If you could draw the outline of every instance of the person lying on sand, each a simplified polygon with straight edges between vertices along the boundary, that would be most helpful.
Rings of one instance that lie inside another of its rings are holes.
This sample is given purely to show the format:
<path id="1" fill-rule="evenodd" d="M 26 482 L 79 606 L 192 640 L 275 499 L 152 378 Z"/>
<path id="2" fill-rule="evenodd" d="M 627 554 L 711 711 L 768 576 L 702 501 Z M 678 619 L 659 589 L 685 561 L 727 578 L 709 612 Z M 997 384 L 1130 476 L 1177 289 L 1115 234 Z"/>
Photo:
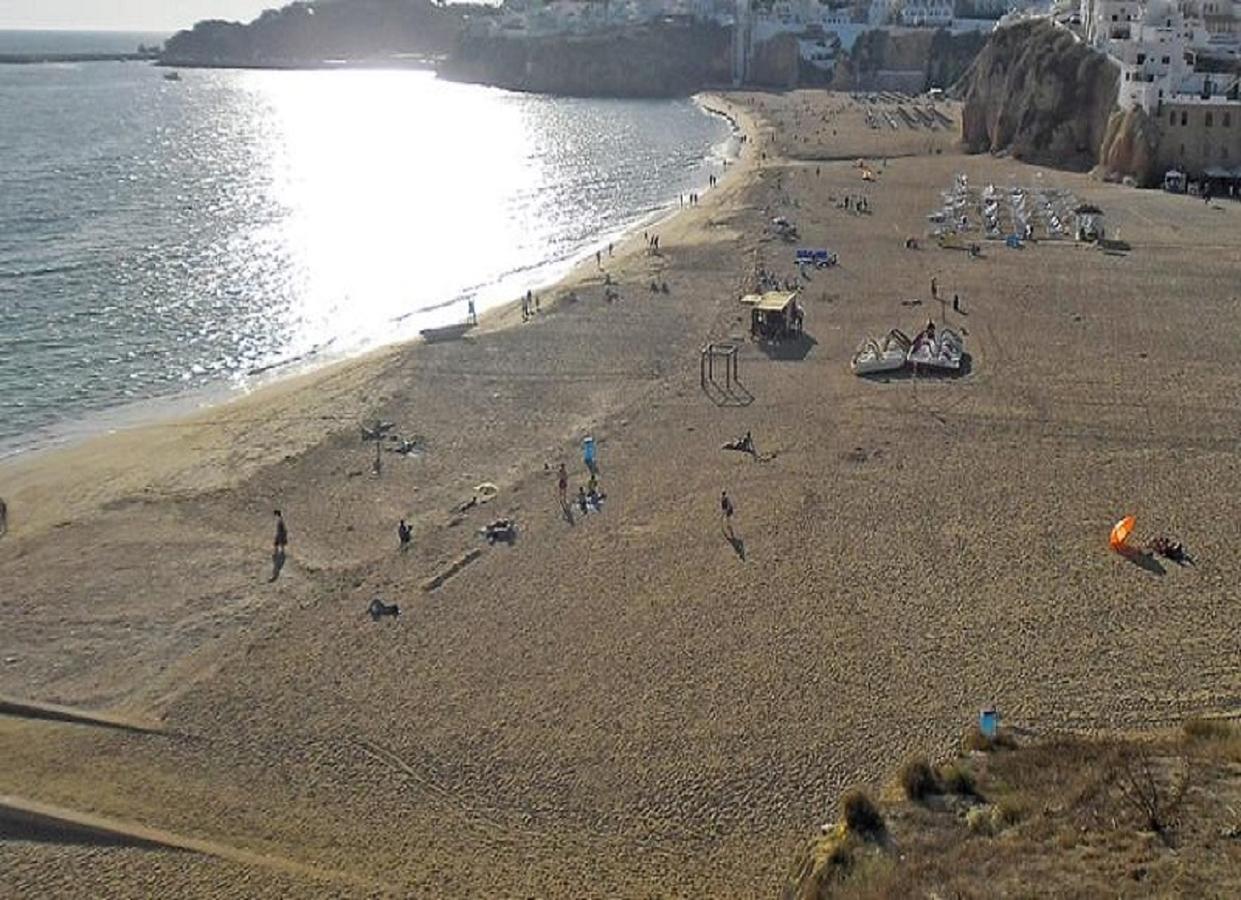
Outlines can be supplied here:
<path id="1" fill-rule="evenodd" d="M 1174 541 L 1164 536 L 1159 536 L 1152 540 L 1148 548 L 1148 552 L 1163 556 L 1179 564 L 1192 564 L 1193 560 L 1185 550 L 1182 543 Z"/>
<path id="2" fill-rule="evenodd" d="M 752 438 L 751 432 L 747 431 L 744 437 L 735 441 L 723 444 L 722 449 L 731 450 L 748 453 L 752 455 L 756 455 L 755 447 Z"/>

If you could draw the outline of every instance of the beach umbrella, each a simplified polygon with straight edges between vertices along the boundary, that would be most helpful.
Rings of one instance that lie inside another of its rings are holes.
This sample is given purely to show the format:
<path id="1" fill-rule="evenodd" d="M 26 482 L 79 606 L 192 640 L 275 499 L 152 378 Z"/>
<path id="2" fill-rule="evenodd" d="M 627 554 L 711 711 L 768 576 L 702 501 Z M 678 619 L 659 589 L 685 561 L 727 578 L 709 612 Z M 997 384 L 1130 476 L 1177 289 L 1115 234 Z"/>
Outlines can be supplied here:
<path id="1" fill-rule="evenodd" d="M 1111 531 L 1109 543 L 1112 549 L 1117 552 L 1123 552 L 1127 547 L 1126 543 L 1134 528 L 1135 522 L 1135 518 L 1132 514 L 1125 517 L 1114 525 Z"/>

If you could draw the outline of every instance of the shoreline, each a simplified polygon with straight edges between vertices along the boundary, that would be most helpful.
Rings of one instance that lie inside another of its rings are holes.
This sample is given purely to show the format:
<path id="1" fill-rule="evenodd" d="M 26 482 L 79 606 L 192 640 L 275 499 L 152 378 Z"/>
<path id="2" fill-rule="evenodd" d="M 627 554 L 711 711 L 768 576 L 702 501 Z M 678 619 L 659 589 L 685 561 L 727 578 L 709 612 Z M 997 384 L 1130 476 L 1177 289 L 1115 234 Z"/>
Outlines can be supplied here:
<path id="1" fill-rule="evenodd" d="M 342 383 L 353 393 L 381 377 L 387 368 L 427 345 L 417 334 L 337 358 L 279 364 L 259 374 L 256 383 L 238 387 L 222 383 L 181 394 L 143 399 L 83 417 L 56 429 L 56 436 L 21 450 L 20 440 L 0 448 L 0 495 L 9 504 L 8 540 L 22 537 L 32 521 L 37 533 L 56 523 L 57 516 L 26 515 L 22 498 L 51 484 L 67 485 L 75 480 L 88 481 L 84 473 L 101 470 L 97 460 L 136 456 L 152 466 L 150 480 L 179 480 L 178 475 L 195 464 L 191 459 L 177 461 L 172 448 L 185 443 L 173 435 L 233 428 L 243 421 L 279 418 L 288 408 L 304 406 L 306 396 L 321 393 L 327 384 Z M 746 148 L 754 146 L 756 131 L 741 109 L 717 94 L 695 94 L 691 99 L 703 112 L 727 121 L 731 132 L 725 141 L 737 141 L 737 157 L 726 164 L 714 190 L 705 190 L 698 208 L 667 205 L 586 246 L 582 253 L 554 266 L 560 275 L 533 291 L 549 296 L 543 316 L 555 311 L 551 295 L 563 296 L 597 271 L 590 257 L 613 242 L 617 263 L 642 251 L 636 246 L 641 229 L 672 222 L 697 210 L 711 209 L 713 195 L 745 170 Z M 519 326 L 520 294 L 480 308 L 478 335 Z M 103 494 L 90 490 L 90 501 L 70 506 L 71 517 L 139 488 L 144 477 L 136 471 L 125 477 L 114 469 L 108 481 L 120 489 Z M 349 422 L 358 423 L 362 418 L 335 415 L 320 429 L 296 442 L 300 451 L 310 448 Z M 234 472 L 228 482 L 240 480 L 245 474 Z M 425 312 L 455 305 L 450 301 Z"/>
<path id="2" fill-rule="evenodd" d="M 1238 687 L 1237 557 L 1227 530 L 1214 527 L 1220 497 L 1241 490 L 1236 438 L 1241 412 L 1222 400 L 1237 380 L 1235 266 L 1211 239 L 1241 214 L 1006 160 L 948 152 L 892 162 L 865 180 L 853 165 L 803 165 L 781 149 L 931 147 L 929 130 L 872 131 L 865 104 L 837 94 L 727 95 L 762 135 L 718 190 L 658 228 L 661 253 L 625 241 L 603 272 L 591 260 L 544 298 L 544 315 L 525 325 L 513 305 L 489 315 L 478 339 L 388 350 L 375 365 L 351 363 L 207 416 L 206 425 L 121 435 L 59 465 L 36 510 L 54 530 L 0 540 L 0 694 L 160 725 L 168 736 L 122 735 L 82 726 L 0 716 L 1 793 L 340 874 L 321 895 L 349 893 L 348 879 L 382 870 L 393 894 L 437 896 L 775 896 L 797 851 L 850 787 L 881 791 L 904 758 L 946 756 L 985 704 L 1021 735 L 1103 732 L 1233 708 Z M 982 257 L 904 245 L 963 172 L 973 185 L 1043 182 L 1101 208 L 1134 245 L 1123 257 L 1077 244 L 988 250 Z M 73 846 L 16 842 L 0 892 L 124 894 L 136 885 L 214 898 L 317 895 L 297 884 L 261 888 L 255 868 L 204 871 L 201 860 L 96 848 L 80 866 Z M 955 379 L 857 378 L 848 366 L 859 336 L 915 327 L 929 315 L 965 336 L 972 370 Z M 803 273 L 804 331 L 779 344 L 748 339 L 743 304 L 760 272 L 793 277 L 795 248 L 769 226 L 777 214 L 794 221 L 808 246 L 830 246 L 840 264 Z M 1139 542 L 1166 535 L 1184 543 L 1195 565 L 1137 565 L 1107 547 L 1112 522 L 1135 514 Z M 419 453 L 381 453 L 355 429 L 360 416 L 383 416 Z M 736 345 L 733 381 L 703 373 L 702 348 L 714 340 Z M 557 501 L 560 463 L 574 496 L 597 474 L 603 507 Z M 288 518 L 287 560 L 272 549 L 273 508 Z M 923 306 L 933 278 L 962 308 Z M 501 518 L 516 527 L 511 542 L 484 539 Z M 750 432 L 755 454 L 727 452 L 727 444 Z M 589 472 L 579 447 L 592 436 L 598 464 Z M 412 544 L 398 544 L 399 520 L 414 525 Z M 368 616 L 376 598 L 399 615 Z"/>
<path id="3" fill-rule="evenodd" d="M 261 398 L 264 391 L 287 380 L 303 378 L 339 366 L 360 363 L 384 351 L 417 346 L 426 342 L 416 331 L 393 339 L 337 351 L 322 346 L 296 357 L 267 364 L 233 378 L 198 386 L 185 391 L 122 402 L 0 442 L 0 479 L 7 465 L 129 430 L 169 425 L 198 418 L 223 405 Z M 502 276 L 496 282 L 475 291 L 480 325 L 498 311 L 519 305 L 521 290 L 509 288 L 529 271 L 545 271 L 546 276 L 527 288 L 539 294 L 553 291 L 583 268 L 597 250 L 630 241 L 640 230 L 658 225 L 689 209 L 673 205 L 670 198 L 661 205 L 642 214 L 631 223 L 601 234 L 597 239 L 561 259 L 548 259 Z M 689 98 L 702 112 L 728 122 L 730 133 L 720 142 L 709 146 L 700 163 L 700 174 L 706 174 L 717 157 L 724 162 L 721 184 L 738 158 L 745 133 L 732 115 L 704 104 L 697 94 Z M 418 319 L 417 325 L 434 328 L 445 324 L 453 309 L 464 308 L 466 300 L 458 296 L 401 315 L 391 323 L 394 327 L 410 319 Z M 736 141 L 738 157 L 716 156 L 717 148 Z"/>

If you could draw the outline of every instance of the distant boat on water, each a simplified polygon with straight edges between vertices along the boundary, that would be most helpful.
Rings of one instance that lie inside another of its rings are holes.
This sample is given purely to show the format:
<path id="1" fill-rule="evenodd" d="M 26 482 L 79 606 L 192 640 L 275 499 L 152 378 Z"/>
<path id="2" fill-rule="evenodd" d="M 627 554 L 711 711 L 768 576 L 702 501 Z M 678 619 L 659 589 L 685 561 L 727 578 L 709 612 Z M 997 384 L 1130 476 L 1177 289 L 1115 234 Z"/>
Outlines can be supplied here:
<path id="1" fill-rule="evenodd" d="M 170 81 L 177 82 L 181 81 L 181 77 L 178 71 L 172 71 L 164 73 L 163 77 L 165 81 Z"/>

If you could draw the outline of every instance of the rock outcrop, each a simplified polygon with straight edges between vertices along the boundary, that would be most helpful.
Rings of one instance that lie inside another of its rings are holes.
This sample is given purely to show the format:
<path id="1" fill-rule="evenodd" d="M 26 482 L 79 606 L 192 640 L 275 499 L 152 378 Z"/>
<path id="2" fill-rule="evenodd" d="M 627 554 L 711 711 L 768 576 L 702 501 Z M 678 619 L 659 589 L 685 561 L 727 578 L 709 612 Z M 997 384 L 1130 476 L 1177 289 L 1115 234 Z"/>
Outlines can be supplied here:
<path id="1" fill-rule="evenodd" d="M 509 37 L 502 35 L 465 35 L 454 53 L 439 69 L 440 76 L 459 81 L 483 83 L 520 91 L 582 96 L 645 97 L 685 96 L 712 85 L 728 84 L 731 77 L 731 30 L 713 25 L 676 23 L 655 25 L 588 34 L 539 37 Z"/>
<path id="2" fill-rule="evenodd" d="M 212 20 L 199 22 L 190 30 L 179 32 L 167 41 L 160 62 L 166 65 L 189 66 L 287 67 L 320 65 L 332 59 L 360 63 L 391 60 L 402 55 L 440 55 L 450 51 L 464 27 L 464 18 L 455 7 L 436 5 L 427 0 L 351 0 L 347 3 L 294 3 L 279 9 L 269 9 L 249 24 Z"/>
<path id="3" fill-rule="evenodd" d="M 1009 152 L 1012 156 L 1030 162 L 1084 171 L 1092 168 L 1100 161 L 1100 152 L 1116 102 L 1119 71 L 1105 56 L 1078 42 L 1069 32 L 1039 19 L 995 30 L 954 92 L 964 98 L 962 134 L 964 148 L 972 152 Z"/>
<path id="4" fill-rule="evenodd" d="M 1109 118 L 1099 153 L 1098 173 L 1108 179 L 1131 177 L 1141 186 L 1153 186 L 1159 179 L 1157 160 L 1159 144 L 1159 133 L 1156 123 L 1141 109 L 1117 110 Z"/>

